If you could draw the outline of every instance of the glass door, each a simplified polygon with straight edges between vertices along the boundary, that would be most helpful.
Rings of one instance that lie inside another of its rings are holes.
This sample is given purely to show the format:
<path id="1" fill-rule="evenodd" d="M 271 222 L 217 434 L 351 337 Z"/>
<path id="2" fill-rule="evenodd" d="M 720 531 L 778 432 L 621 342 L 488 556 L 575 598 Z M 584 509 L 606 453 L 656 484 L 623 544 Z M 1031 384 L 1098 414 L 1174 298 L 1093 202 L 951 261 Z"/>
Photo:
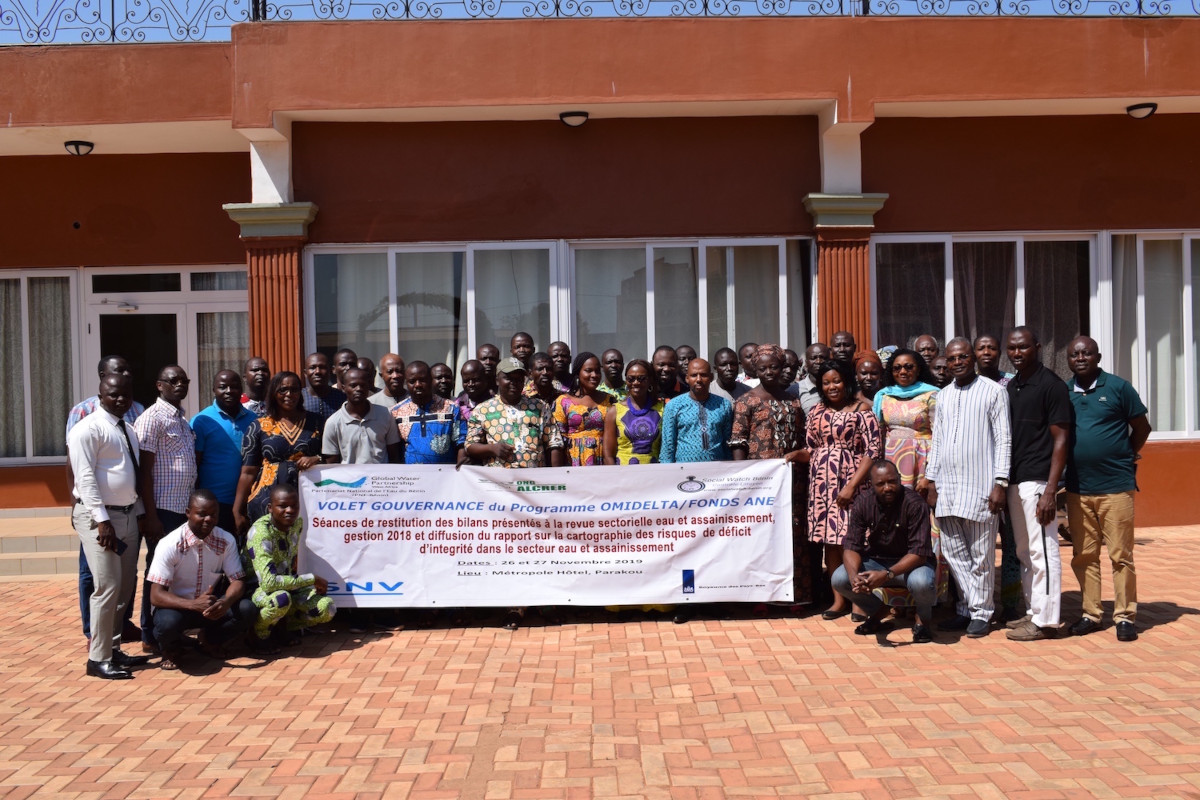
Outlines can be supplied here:
<path id="1" fill-rule="evenodd" d="M 159 369 L 170 364 L 181 364 L 191 377 L 195 377 L 180 357 L 180 353 L 186 353 L 189 345 L 188 329 L 183 323 L 185 306 L 172 304 L 137 305 L 130 303 L 92 305 L 88 317 L 88 351 L 85 363 L 83 392 L 90 396 L 96 390 L 95 365 L 101 357 L 117 354 L 129 360 L 133 375 L 134 398 L 145 406 L 153 404 L 157 398 L 156 379 Z M 189 406 L 188 413 L 195 413 Z"/>

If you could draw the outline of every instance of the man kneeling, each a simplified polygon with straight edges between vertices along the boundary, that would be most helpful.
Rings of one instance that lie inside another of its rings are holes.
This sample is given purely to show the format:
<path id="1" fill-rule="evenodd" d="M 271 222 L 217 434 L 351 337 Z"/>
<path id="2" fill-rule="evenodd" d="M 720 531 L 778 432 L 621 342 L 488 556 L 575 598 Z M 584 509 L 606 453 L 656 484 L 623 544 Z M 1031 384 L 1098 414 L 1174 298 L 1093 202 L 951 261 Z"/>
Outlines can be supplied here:
<path id="1" fill-rule="evenodd" d="M 282 639 L 284 644 L 297 644 L 299 630 L 330 621 L 336 612 L 333 601 L 325 595 L 328 585 L 326 580 L 310 573 L 296 575 L 295 568 L 302 523 L 298 516 L 299 505 L 297 489 L 284 485 L 276 485 L 271 489 L 267 514 L 256 521 L 249 531 L 246 547 L 246 561 L 253 569 L 259 585 L 251 597 L 260 614 L 254 628 L 257 638 L 263 645 L 271 635 L 273 627 L 282 622 L 287 633 Z"/>
<path id="2" fill-rule="evenodd" d="M 933 551 L 930 528 L 930 508 L 924 499 L 914 490 L 902 486 L 897 468 L 891 461 L 878 461 L 871 468 L 869 478 L 873 491 L 860 494 L 854 502 L 844 543 L 843 565 L 838 568 L 832 579 L 833 588 L 869 615 L 855 630 L 856 635 L 870 635 L 881 629 L 880 619 L 887 608 L 872 590 L 885 586 L 905 587 L 911 592 L 916 606 L 917 622 L 913 629 L 914 644 L 933 641 L 930 626 L 936 593 Z"/>
<path id="3" fill-rule="evenodd" d="M 256 613 L 252 603 L 242 598 L 244 591 L 242 564 L 233 535 L 216 526 L 220 505 L 211 491 L 198 488 L 191 493 L 186 510 L 186 523 L 165 536 L 158 544 L 147 578 L 150 583 L 154 633 L 162 653 L 161 667 L 166 670 L 178 669 L 178 662 L 185 629 L 199 629 L 204 632 L 206 643 L 216 649 L 245 632 Z"/>

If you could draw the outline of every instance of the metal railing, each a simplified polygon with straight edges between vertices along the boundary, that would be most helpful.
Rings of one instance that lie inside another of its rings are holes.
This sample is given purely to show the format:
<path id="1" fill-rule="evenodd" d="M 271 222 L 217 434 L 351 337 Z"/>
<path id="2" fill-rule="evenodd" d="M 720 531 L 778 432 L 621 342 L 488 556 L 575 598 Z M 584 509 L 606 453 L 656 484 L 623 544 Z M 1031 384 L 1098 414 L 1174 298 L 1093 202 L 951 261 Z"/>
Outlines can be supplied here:
<path id="1" fill-rule="evenodd" d="M 422 19 L 453 20 L 484 19 L 591 18 L 909 16 L 934 17 L 1156 17 L 1200 15 L 1200 0 L 0 0 L 0 45 L 229 41 L 232 24 L 256 21 L 397 20 Z"/>

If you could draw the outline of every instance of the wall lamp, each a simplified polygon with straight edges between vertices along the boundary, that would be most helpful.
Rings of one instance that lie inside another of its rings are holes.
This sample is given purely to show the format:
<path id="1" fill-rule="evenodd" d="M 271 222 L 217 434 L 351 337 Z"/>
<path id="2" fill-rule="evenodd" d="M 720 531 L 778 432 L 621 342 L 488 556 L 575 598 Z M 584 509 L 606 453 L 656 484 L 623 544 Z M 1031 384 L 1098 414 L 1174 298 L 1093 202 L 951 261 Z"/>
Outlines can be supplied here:
<path id="1" fill-rule="evenodd" d="M 72 140 L 64 142 L 64 146 L 68 153 L 77 156 L 85 156 L 91 153 L 94 148 L 94 143 L 89 141 L 79 140 Z"/>
<path id="2" fill-rule="evenodd" d="M 576 128 L 585 124 L 589 118 L 589 112 L 585 111 L 564 111 L 559 114 L 559 120 L 569 127 Z"/>
<path id="3" fill-rule="evenodd" d="M 1128 115 L 1135 119 L 1145 119 L 1155 114 L 1158 108 L 1158 104 L 1154 102 L 1147 102 L 1145 103 L 1140 103 L 1128 106 L 1125 110 Z"/>

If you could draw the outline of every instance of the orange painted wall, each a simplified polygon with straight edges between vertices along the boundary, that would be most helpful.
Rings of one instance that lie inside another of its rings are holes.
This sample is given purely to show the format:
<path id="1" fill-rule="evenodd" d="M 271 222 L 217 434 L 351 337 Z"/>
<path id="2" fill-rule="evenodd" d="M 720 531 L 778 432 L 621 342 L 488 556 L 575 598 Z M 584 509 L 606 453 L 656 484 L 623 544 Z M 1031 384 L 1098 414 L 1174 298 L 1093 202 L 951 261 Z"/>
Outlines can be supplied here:
<path id="1" fill-rule="evenodd" d="M 99 123 L 229 119 L 232 102 L 230 45 L 221 43 L 151 44 L 41 47 L 0 47 L 0 104 L 6 126 L 65 125 Z"/>
<path id="2" fill-rule="evenodd" d="M 863 191 L 888 193 L 890 198 L 875 218 L 877 232 L 1023 230 L 1090 230 L 1108 228 L 1200 228 L 1200 204 L 1183 200 L 1195 194 L 1194 182 L 1200 175 L 1200 115 L 1159 115 L 1141 121 L 1123 116 L 1034 117 L 950 119 L 879 119 L 862 134 Z"/>
<path id="3" fill-rule="evenodd" d="M 0 250 L 0 267 L 39 267 L 226 263 L 245 262 L 245 250 L 238 237 L 238 229 L 221 207 L 222 203 L 247 201 L 250 196 L 249 155 L 242 153 L 205 154 L 52 156 L 12 157 L 0 159 L 0 181 L 6 188 L 0 195 L 0 219 L 4 220 L 4 240 Z"/>
<path id="4" fill-rule="evenodd" d="M 352 242 L 715 235 L 794 234 L 811 231 L 811 217 L 803 210 L 802 196 L 820 188 L 816 117 L 591 120 L 580 128 L 569 128 L 558 121 L 454 123 L 296 123 L 292 130 L 295 198 L 316 203 L 321 210 L 309 231 L 312 242 Z"/>
<path id="5" fill-rule="evenodd" d="M 236 127 L 269 127 L 274 112 L 293 110 L 553 105 L 597 110 L 610 103 L 640 103 L 838 98 L 840 121 L 869 121 L 875 117 L 875 103 L 886 101 L 1155 97 L 1200 94 L 1195 55 L 1200 49 L 1200 19 L 960 19 L 846 18 L 519 20 L 457 23 L 452 21 L 285 23 L 234 26 L 233 120 Z M 337 42 L 337 59 L 312 58 L 332 43 Z"/>
<path id="6" fill-rule="evenodd" d="M 73 501 L 70 488 L 66 481 L 65 467 L 61 465 L 47 465 L 0 468 L 0 508 L 39 508 L 71 505 Z"/>

